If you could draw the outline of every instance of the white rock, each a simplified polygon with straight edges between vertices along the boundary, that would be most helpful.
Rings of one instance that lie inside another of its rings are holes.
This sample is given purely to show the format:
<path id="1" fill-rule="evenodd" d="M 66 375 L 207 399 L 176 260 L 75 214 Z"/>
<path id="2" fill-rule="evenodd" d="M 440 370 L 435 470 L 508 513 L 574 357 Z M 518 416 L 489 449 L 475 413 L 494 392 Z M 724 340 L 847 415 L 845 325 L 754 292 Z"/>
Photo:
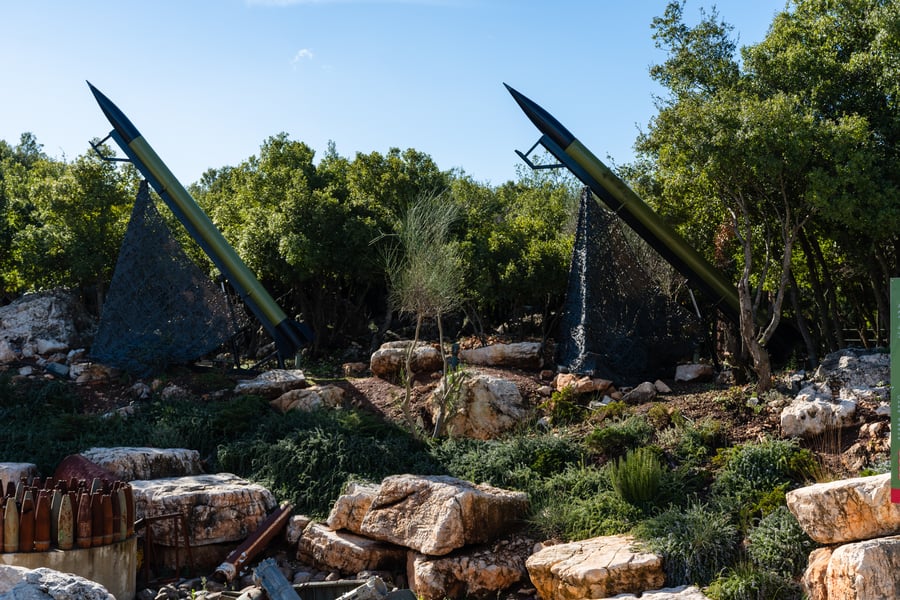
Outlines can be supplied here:
<path id="1" fill-rule="evenodd" d="M 847 400 L 840 400 L 836 402 L 816 398 L 811 400 L 796 399 L 782 410 L 780 419 L 781 423 L 782 435 L 786 437 L 807 437 L 819 434 L 828 429 L 837 429 L 854 425 L 857 405 L 855 401 Z"/>

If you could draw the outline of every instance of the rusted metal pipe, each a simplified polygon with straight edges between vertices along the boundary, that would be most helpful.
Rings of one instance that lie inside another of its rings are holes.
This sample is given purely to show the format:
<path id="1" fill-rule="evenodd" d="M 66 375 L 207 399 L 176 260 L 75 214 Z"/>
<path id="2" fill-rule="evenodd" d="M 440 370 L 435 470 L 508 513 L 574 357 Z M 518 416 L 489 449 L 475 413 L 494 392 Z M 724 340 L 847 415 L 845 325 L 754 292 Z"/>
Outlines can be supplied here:
<path id="1" fill-rule="evenodd" d="M 225 561 L 217 567 L 212 577 L 221 582 L 233 580 L 240 571 L 242 566 L 253 559 L 260 552 L 265 549 L 274 537 L 285 527 L 293 508 L 292 504 L 286 503 L 276 509 L 262 521 L 254 533 L 249 536 L 233 551 L 226 557 Z"/>

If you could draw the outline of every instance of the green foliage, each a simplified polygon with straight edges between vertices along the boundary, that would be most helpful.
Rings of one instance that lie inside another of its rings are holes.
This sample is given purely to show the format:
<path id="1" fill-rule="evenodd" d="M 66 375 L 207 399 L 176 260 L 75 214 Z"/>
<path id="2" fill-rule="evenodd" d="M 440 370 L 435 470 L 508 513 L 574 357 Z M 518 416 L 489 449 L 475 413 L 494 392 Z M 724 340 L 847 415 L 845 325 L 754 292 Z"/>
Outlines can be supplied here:
<path id="1" fill-rule="evenodd" d="M 591 416 L 591 422 L 601 423 L 606 420 L 621 419 L 626 415 L 629 409 L 628 405 L 623 400 L 614 400 L 594 410 Z"/>
<path id="2" fill-rule="evenodd" d="M 576 423 L 582 420 L 585 411 L 583 407 L 576 403 L 577 395 L 575 391 L 570 385 L 560 390 L 554 391 L 549 399 L 540 404 L 539 408 L 548 412 L 552 423 L 555 426 L 567 425 Z"/>
<path id="3" fill-rule="evenodd" d="M 564 496 L 557 497 L 552 500 L 545 499 L 533 508 L 530 521 L 546 538 L 561 538 L 565 540 L 580 540 L 603 535 L 610 535 L 626 533 L 639 521 L 642 515 L 640 509 L 624 501 L 614 492 L 606 490 L 587 498 L 571 498 Z"/>
<path id="4" fill-rule="evenodd" d="M 757 502 L 761 496 L 771 492 L 780 486 L 788 486 L 800 483 L 816 468 L 816 462 L 811 452 L 801 448 L 796 441 L 768 439 L 757 443 L 750 443 L 722 450 L 717 458 L 721 466 L 712 487 L 713 493 L 727 503 L 738 506 Z"/>
<path id="5" fill-rule="evenodd" d="M 786 506 L 781 505 L 759 521 L 758 525 L 751 530 L 748 536 L 748 554 L 753 563 L 762 569 L 788 577 L 800 576 L 806 567 L 809 554 L 816 546 L 806 533 Z"/>
<path id="6" fill-rule="evenodd" d="M 652 425 L 643 417 L 637 415 L 594 429 L 585 439 L 585 446 L 593 452 L 609 457 L 615 457 L 622 456 L 629 450 L 647 445 L 652 439 L 654 432 Z"/>
<path id="7" fill-rule="evenodd" d="M 639 523 L 632 532 L 646 549 L 663 557 L 667 585 L 707 584 L 723 569 L 734 563 L 738 556 L 740 537 L 736 528 L 726 512 L 701 504 L 694 504 L 686 508 L 673 508 Z"/>
<path id="8" fill-rule="evenodd" d="M 764 570 L 753 564 L 743 562 L 733 567 L 729 567 L 725 572 L 714 580 L 709 587 L 704 590 L 705 594 L 713 600 L 799 600 L 804 597 L 801 586 L 794 580 L 779 574 Z"/>
<path id="9" fill-rule="evenodd" d="M 663 473 L 662 467 L 655 451 L 650 448 L 643 447 L 635 450 L 629 450 L 624 457 L 611 461 L 607 466 L 609 479 L 614 489 L 621 499 L 643 510 L 647 510 L 657 498 Z"/>
<path id="10" fill-rule="evenodd" d="M 485 441 L 456 438 L 444 440 L 435 446 L 432 452 L 435 457 L 454 476 L 471 481 L 528 491 L 529 482 L 548 477 L 582 460 L 582 455 L 577 444 L 569 438 L 548 434 L 510 437 L 506 439 Z"/>
<path id="11" fill-rule="evenodd" d="M 685 467 L 696 468 L 705 465 L 716 450 L 725 446 L 727 442 L 723 425 L 714 419 L 702 419 L 695 424 L 687 421 L 678 426 L 670 427 L 660 432 L 657 438 L 658 443 L 666 452 L 671 454 L 676 462 Z"/>

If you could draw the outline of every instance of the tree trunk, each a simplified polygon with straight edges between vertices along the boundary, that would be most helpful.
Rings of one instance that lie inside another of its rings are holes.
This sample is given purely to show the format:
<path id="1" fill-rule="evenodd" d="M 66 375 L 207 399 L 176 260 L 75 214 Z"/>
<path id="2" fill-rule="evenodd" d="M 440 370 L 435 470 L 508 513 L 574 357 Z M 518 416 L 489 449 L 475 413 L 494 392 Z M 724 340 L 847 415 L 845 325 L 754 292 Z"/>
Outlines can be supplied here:
<path id="1" fill-rule="evenodd" d="M 404 382 L 404 396 L 401 402 L 401 408 L 404 419 L 411 434 L 418 438 L 419 432 L 411 412 L 411 402 L 413 381 L 412 364 L 412 358 L 419 341 L 421 326 L 423 319 L 421 313 L 417 313 L 414 337 L 412 344 L 408 347 L 405 358 L 405 363 L 403 376 Z"/>
<path id="2" fill-rule="evenodd" d="M 809 281 L 813 291 L 817 313 L 816 320 L 820 327 L 822 344 L 827 348 L 835 347 L 837 342 L 831 322 L 830 312 L 821 281 L 816 256 L 805 231 L 800 234 L 799 239 L 801 248 L 805 257 L 809 274 Z M 823 271 L 826 266 L 822 265 Z"/>

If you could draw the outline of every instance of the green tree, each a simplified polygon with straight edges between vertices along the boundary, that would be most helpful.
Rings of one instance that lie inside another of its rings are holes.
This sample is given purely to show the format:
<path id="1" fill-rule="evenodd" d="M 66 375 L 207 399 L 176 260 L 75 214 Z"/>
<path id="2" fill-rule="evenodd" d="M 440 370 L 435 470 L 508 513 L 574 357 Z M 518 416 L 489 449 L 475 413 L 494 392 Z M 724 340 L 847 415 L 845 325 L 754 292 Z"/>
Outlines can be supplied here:
<path id="1" fill-rule="evenodd" d="M 745 49 L 743 68 L 738 60 L 730 26 L 718 20 L 715 10 L 692 28 L 683 23 L 683 3 L 673 2 L 653 24 L 656 43 L 668 52 L 668 60 L 651 68 L 651 75 L 669 90 L 668 96 L 658 99 L 658 113 L 636 144 L 654 181 L 655 202 L 666 212 L 705 222 L 705 229 L 692 237 L 708 240 L 702 245 L 718 264 L 736 269 L 740 302 L 740 338 L 763 390 L 771 386 L 771 366 L 767 346 L 780 322 L 788 292 L 796 276 L 794 269 L 798 240 L 804 240 L 804 229 L 833 202 L 859 191 L 863 181 L 847 173 L 859 170 L 869 173 L 875 158 L 867 151 L 872 142 L 864 118 L 857 114 L 823 112 L 801 89 L 769 84 L 767 66 L 751 49 Z M 736 243 L 729 245 L 722 231 L 728 232 Z M 767 40 L 778 32 L 778 18 Z"/>

